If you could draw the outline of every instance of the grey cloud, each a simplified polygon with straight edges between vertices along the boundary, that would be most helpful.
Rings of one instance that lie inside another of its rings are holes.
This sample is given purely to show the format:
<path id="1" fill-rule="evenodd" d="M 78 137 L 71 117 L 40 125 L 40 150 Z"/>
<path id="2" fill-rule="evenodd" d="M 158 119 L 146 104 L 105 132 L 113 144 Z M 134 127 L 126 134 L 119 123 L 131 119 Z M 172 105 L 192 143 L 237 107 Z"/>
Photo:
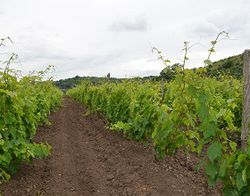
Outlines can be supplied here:
<path id="1" fill-rule="evenodd" d="M 224 0 L 220 1 L 212 0 L 208 2 L 191 0 L 191 3 L 184 0 L 172 1 L 161 0 L 157 1 L 149 0 L 145 1 L 141 0 L 136 1 L 130 0 L 119 2 L 114 0 L 104 1 L 77 1 L 73 3 L 65 0 L 55 0 L 52 4 L 50 0 L 36 1 L 2 0 L 0 11 L 0 25 L 4 27 L 1 33 L 11 36 L 15 43 L 13 47 L 17 48 L 17 52 L 22 60 L 22 70 L 37 69 L 44 65 L 51 64 L 55 65 L 59 78 L 72 76 L 93 74 L 102 76 L 109 72 L 113 75 L 147 75 L 156 74 L 156 70 L 160 70 L 156 55 L 151 53 L 150 44 L 163 50 L 165 56 L 174 62 L 178 57 L 182 56 L 182 42 L 186 40 L 192 43 L 202 43 L 198 46 L 193 47 L 190 56 L 190 64 L 198 64 L 203 62 L 203 56 L 207 57 L 207 52 L 210 42 L 220 30 L 227 30 L 233 41 L 223 42 L 218 53 L 218 59 L 236 54 L 249 46 L 250 23 L 249 0 Z M 195 8 L 190 4 L 195 3 Z M 60 9 L 57 8 L 60 3 Z"/>
<path id="2" fill-rule="evenodd" d="M 215 24 L 209 23 L 204 22 L 197 25 L 194 25 L 193 29 L 191 29 L 191 31 L 194 35 L 199 36 L 212 36 L 216 35 L 220 30 L 214 25 Z"/>
<path id="3" fill-rule="evenodd" d="M 95 55 L 97 54 L 89 55 L 86 56 L 86 55 L 75 57 L 71 65 L 67 67 L 67 66 L 61 68 L 65 70 L 69 69 L 75 69 L 79 68 L 90 69 L 98 69 L 105 66 L 109 65 L 113 65 L 114 63 L 118 63 L 122 62 L 127 59 L 126 58 L 123 54 L 125 54 L 121 51 L 116 51 L 116 52 L 104 54 L 105 55 Z"/>
<path id="4" fill-rule="evenodd" d="M 51 49 L 49 49 L 45 47 L 41 46 L 30 46 L 29 49 L 24 50 L 22 53 L 22 58 L 26 61 L 33 61 L 46 60 L 49 64 L 49 61 L 53 61 L 58 60 L 62 61 L 63 60 L 73 60 L 73 57 L 71 57 L 64 52 L 66 51 Z"/>
<path id="5" fill-rule="evenodd" d="M 139 17 L 136 17 L 132 20 L 121 20 L 115 21 L 110 25 L 110 29 L 113 31 L 121 32 L 125 31 L 136 31 L 143 32 L 147 31 L 148 26 L 146 18 L 142 16 L 137 16 Z"/>
<path id="6" fill-rule="evenodd" d="M 55 54 L 57 53 L 50 53 L 43 48 L 39 48 L 41 49 L 36 49 L 36 53 L 31 54 L 26 56 L 24 55 L 21 60 L 26 64 L 35 65 L 44 65 L 44 62 L 46 62 L 46 65 L 49 64 L 55 65 L 56 72 L 61 76 L 56 78 L 68 77 L 76 75 L 100 75 L 107 72 L 111 72 L 112 68 L 116 66 L 121 62 L 123 62 L 127 60 L 122 51 L 117 51 L 100 55 L 101 54 L 91 54 L 87 55 L 85 54 L 76 56 L 66 55 L 63 53 Z M 40 56 L 39 52 L 43 53 Z"/>
<path id="7" fill-rule="evenodd" d="M 212 23 L 220 29 L 223 30 L 227 31 L 232 34 L 233 33 L 237 33 L 241 31 L 245 30 L 246 27 L 250 25 L 250 23 L 248 19 L 250 16 L 250 14 L 248 10 L 243 10 L 245 9 L 240 10 L 240 12 L 232 9 L 231 10 L 221 11 L 223 10 L 218 10 L 213 13 L 208 17 L 208 21 L 211 23 Z"/>
<path id="8" fill-rule="evenodd" d="M 0 15 L 4 15 L 6 13 L 4 11 L 0 9 Z"/>

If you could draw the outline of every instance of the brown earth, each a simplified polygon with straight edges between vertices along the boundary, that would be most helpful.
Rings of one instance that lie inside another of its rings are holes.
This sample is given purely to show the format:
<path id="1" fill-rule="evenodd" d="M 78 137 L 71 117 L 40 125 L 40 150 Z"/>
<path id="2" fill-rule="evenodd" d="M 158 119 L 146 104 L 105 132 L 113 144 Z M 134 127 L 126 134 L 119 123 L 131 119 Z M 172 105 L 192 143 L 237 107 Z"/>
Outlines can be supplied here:
<path id="1" fill-rule="evenodd" d="M 192 159 L 187 159 L 182 152 L 174 157 L 168 157 L 161 161 L 154 160 L 154 153 L 152 147 L 146 147 L 142 144 L 124 138 L 120 133 L 108 131 L 105 127 L 105 120 L 100 115 L 96 114 L 84 115 L 87 111 L 87 109 L 71 99 L 65 97 L 63 106 L 56 112 L 50 116 L 51 126 L 43 127 L 39 128 L 36 141 L 45 141 L 52 145 L 53 148 L 51 156 L 44 160 L 34 160 L 31 165 L 23 164 L 19 170 L 9 182 L 0 186 L 0 190 L 4 196 L 38 195 L 69 196 L 116 196 L 146 196 L 150 195 L 155 196 L 174 196 L 219 195 L 217 191 L 208 189 L 206 185 L 206 179 L 203 174 L 195 172 L 195 161 Z"/>

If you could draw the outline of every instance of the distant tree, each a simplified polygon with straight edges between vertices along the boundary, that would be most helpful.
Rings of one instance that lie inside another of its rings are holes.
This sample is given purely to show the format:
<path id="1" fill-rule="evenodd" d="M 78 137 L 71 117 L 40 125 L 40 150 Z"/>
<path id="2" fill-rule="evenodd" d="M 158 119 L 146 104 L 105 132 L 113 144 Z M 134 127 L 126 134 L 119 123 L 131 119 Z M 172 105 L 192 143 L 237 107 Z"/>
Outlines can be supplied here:
<path id="1" fill-rule="evenodd" d="M 109 74 L 108 72 L 107 77 L 109 80 L 111 76 L 110 77 L 110 73 Z"/>
<path id="2" fill-rule="evenodd" d="M 160 73 L 160 77 L 168 81 L 169 81 L 175 78 L 176 72 L 177 74 L 177 69 L 182 67 L 182 65 L 178 63 L 173 64 L 172 66 L 168 66 L 163 69 Z"/>

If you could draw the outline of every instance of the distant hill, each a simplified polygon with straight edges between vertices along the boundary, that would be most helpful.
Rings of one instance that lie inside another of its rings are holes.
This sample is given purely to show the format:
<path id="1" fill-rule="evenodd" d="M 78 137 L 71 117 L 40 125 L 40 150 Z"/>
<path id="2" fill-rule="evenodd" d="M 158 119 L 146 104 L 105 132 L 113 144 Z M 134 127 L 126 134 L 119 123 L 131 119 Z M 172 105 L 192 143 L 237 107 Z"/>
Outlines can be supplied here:
<path id="1" fill-rule="evenodd" d="M 122 79 L 112 78 L 108 79 L 107 77 L 101 77 L 87 76 L 79 77 L 81 76 L 76 76 L 72 78 L 63 79 L 56 81 L 55 80 L 55 85 L 64 90 L 66 90 L 74 87 L 79 84 L 83 81 L 88 81 L 95 84 L 100 83 L 104 81 L 108 81 L 109 80 L 113 82 L 118 82 Z"/>
<path id="2" fill-rule="evenodd" d="M 112 77 L 108 79 L 107 77 L 101 77 L 87 76 L 79 77 L 81 76 L 76 76 L 72 78 L 62 79 L 54 82 L 56 86 L 65 91 L 69 89 L 74 87 L 79 84 L 83 81 L 88 81 L 94 84 L 98 84 L 100 83 L 109 81 L 114 82 L 120 82 L 123 80 L 132 80 L 128 78 L 112 78 Z M 158 76 L 147 76 L 145 77 L 137 77 L 133 78 L 133 80 L 142 81 L 155 81 L 160 80 L 160 77 Z"/>
<path id="3" fill-rule="evenodd" d="M 217 76 L 220 74 L 230 75 L 236 78 L 241 79 L 243 75 L 243 55 L 241 54 L 233 56 L 232 56 L 215 62 L 211 65 L 207 67 L 209 77 L 210 76 Z"/>
<path id="4" fill-rule="evenodd" d="M 233 76 L 234 78 L 241 79 L 243 75 L 243 55 L 241 54 L 233 56 L 213 62 L 211 65 L 207 66 L 207 76 L 217 77 L 221 75 L 221 74 Z M 177 64 L 172 65 L 171 67 L 167 67 L 162 70 L 160 74 L 161 77 L 164 78 L 169 81 L 173 79 L 175 76 L 176 72 L 176 68 L 181 67 L 181 65 L 177 63 Z M 195 70 L 196 70 L 196 68 L 192 69 Z"/>
<path id="5" fill-rule="evenodd" d="M 207 67 L 207 72 L 208 76 L 212 76 L 217 77 L 222 74 L 229 75 L 230 75 L 238 79 L 241 79 L 243 74 L 243 56 L 244 55 L 240 54 L 238 55 L 232 56 L 212 63 L 211 65 Z M 56 86 L 64 90 L 66 90 L 75 86 L 81 83 L 81 81 L 89 81 L 92 83 L 99 83 L 110 80 L 110 81 L 115 82 L 119 82 L 123 79 L 116 78 L 112 78 L 108 79 L 107 77 L 94 77 L 86 76 L 82 77 L 78 76 L 76 76 L 72 78 L 63 79 L 56 81 L 55 82 Z M 139 77 L 134 79 L 143 80 L 149 80 L 154 81 L 162 79 L 160 78 L 165 78 L 166 80 L 170 80 L 174 78 L 175 76 L 175 69 L 181 64 L 175 64 L 170 68 L 165 68 L 161 71 L 160 76 L 149 76 L 141 78 Z"/>

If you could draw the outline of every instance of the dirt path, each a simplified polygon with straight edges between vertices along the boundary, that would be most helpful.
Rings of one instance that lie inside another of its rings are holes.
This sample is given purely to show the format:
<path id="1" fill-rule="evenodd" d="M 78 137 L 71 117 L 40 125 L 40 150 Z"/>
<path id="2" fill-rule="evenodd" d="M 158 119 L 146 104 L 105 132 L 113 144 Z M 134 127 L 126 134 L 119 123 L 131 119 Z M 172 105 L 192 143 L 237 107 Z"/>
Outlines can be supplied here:
<path id="1" fill-rule="evenodd" d="M 0 189 L 4 196 L 38 195 L 65 196 L 98 196 L 112 196 L 116 195 L 121 196 L 129 195 L 138 196 L 149 195 L 156 196 L 160 195 L 165 196 L 216 195 L 212 190 L 207 194 L 205 179 L 202 175 L 195 172 L 192 164 L 188 165 L 180 155 L 175 158 L 167 158 L 162 161 L 155 161 L 153 150 L 138 143 L 125 139 L 121 134 L 107 131 L 105 128 L 105 120 L 96 114 L 92 114 L 88 116 L 83 115 L 88 110 L 78 103 L 68 98 L 65 98 L 63 107 L 58 111 L 50 116 L 51 126 L 40 128 L 36 140 L 39 141 L 45 141 L 52 145 L 53 149 L 51 156 L 44 160 L 36 160 L 30 165 L 22 165 L 17 174 L 6 184 L 1 185 Z"/>

